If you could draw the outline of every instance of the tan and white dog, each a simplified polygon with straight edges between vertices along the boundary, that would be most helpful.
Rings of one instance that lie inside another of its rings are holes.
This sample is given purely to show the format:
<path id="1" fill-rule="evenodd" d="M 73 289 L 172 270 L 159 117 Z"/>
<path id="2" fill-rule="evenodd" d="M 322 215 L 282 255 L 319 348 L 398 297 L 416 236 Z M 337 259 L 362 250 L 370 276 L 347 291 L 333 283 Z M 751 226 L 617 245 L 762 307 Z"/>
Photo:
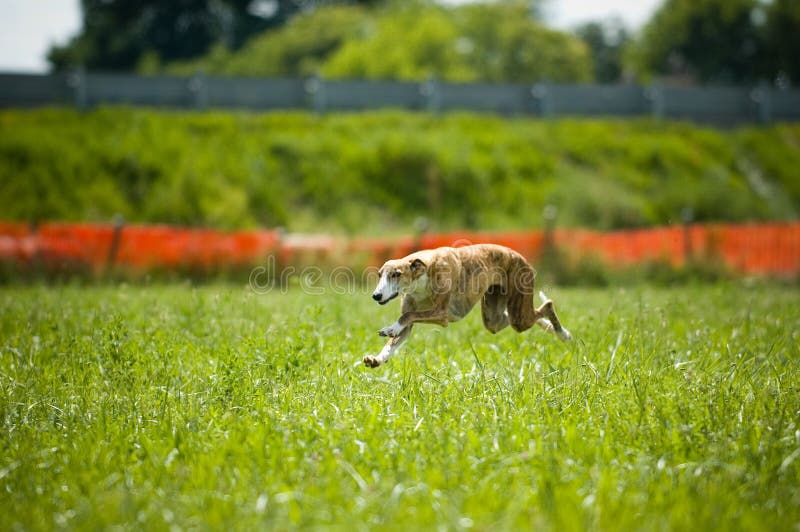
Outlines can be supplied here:
<path id="1" fill-rule="evenodd" d="M 538 309 L 533 306 L 535 271 L 520 254 L 509 248 L 492 244 L 480 244 L 456 248 L 448 247 L 419 251 L 401 259 L 387 261 L 379 271 L 380 278 L 372 298 L 382 305 L 401 295 L 401 315 L 395 323 L 378 331 L 379 335 L 391 337 L 377 356 L 364 356 L 363 363 L 369 367 L 376 367 L 386 362 L 403 342 L 407 340 L 415 323 L 429 323 L 445 326 L 462 319 L 480 299 L 484 326 L 494 334 L 509 325 L 519 333 L 537 324 L 566 341 L 571 339 L 571 333 L 562 326 L 555 312 L 553 304 L 541 291 L 542 304 Z"/>

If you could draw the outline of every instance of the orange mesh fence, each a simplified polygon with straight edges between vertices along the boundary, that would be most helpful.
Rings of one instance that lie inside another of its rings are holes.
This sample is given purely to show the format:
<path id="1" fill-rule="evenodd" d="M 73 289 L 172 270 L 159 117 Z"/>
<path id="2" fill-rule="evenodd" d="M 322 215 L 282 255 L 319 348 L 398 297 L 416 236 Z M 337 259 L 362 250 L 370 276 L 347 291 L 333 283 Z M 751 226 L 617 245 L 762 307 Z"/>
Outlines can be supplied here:
<path id="1" fill-rule="evenodd" d="M 230 233 L 211 230 L 178 228 L 169 226 L 115 226 L 111 224 L 84 224 L 46 223 L 34 228 L 22 225 L 0 223 L 0 260 L 14 261 L 23 265 L 41 264 L 50 266 L 79 265 L 97 272 L 113 267 L 120 267 L 138 271 L 184 269 L 207 271 L 250 266 L 262 257 L 276 250 L 280 239 L 277 231 L 249 231 Z"/>
<path id="2" fill-rule="evenodd" d="M 71 224 L 55 223 L 44 224 L 38 229 L 39 255 L 42 260 L 49 262 L 65 261 L 71 263 L 93 265 L 103 265 L 107 263 L 111 246 L 114 228 L 110 225 Z"/>
<path id="3" fill-rule="evenodd" d="M 679 226 L 608 232 L 601 232 L 579 229 L 557 229 L 550 233 L 539 231 L 502 232 L 454 232 L 422 235 L 416 237 L 339 239 L 322 235 L 284 235 L 274 230 L 230 232 L 162 226 L 65 223 L 45 223 L 35 227 L 20 223 L 0 222 L 0 260 L 16 262 L 24 267 L 31 264 L 79 265 L 97 272 L 114 266 L 138 271 L 184 269 L 210 271 L 245 267 L 262 263 L 270 254 L 283 264 L 315 264 L 357 266 L 378 265 L 390 258 L 402 257 L 418 249 L 492 242 L 508 246 L 533 259 L 539 258 L 548 243 L 573 256 L 594 255 L 612 267 L 628 267 L 645 262 L 657 260 L 680 266 L 690 260 L 721 260 L 730 268 L 744 273 L 789 276 L 800 276 L 800 223 L 730 224 Z"/>
<path id="4" fill-rule="evenodd" d="M 716 249 L 732 267 L 743 272 L 754 273 L 764 272 L 782 275 L 798 275 L 800 268 L 798 257 L 800 253 L 800 224 L 765 224 L 763 225 L 735 227 L 719 226 L 711 228 L 714 232 L 713 243 Z"/>
<path id="5" fill-rule="evenodd" d="M 37 243 L 34 238 L 30 237 L 30 226 L 27 224 L 8 222 L 0 222 L 0 260 L 19 262 L 29 262 L 36 252 L 37 247 Z"/>
<path id="6" fill-rule="evenodd" d="M 235 268 L 252 265 L 263 256 L 276 250 L 280 239 L 277 231 L 252 231 L 229 233 L 205 229 L 189 229 L 166 226 L 131 226 L 121 229 L 118 250 L 113 263 L 139 269 L 197 269 L 205 271 Z"/>

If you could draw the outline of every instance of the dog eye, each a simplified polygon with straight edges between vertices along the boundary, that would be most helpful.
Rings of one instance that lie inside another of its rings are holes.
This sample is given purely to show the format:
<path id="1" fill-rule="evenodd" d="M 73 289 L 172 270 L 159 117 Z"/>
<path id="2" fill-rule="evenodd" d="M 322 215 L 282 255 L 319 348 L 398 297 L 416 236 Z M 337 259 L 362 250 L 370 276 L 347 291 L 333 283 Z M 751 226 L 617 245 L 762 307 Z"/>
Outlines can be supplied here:
<path id="1" fill-rule="evenodd" d="M 400 272 L 399 271 L 395 271 L 390 274 L 391 279 L 392 278 L 398 278 L 400 276 Z"/>

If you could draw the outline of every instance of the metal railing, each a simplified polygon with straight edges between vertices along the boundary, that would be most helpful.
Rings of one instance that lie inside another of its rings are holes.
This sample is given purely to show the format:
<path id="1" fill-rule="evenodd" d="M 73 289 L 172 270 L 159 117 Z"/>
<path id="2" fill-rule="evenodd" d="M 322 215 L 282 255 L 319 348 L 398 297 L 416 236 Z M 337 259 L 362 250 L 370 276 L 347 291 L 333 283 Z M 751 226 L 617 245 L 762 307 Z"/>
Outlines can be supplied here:
<path id="1" fill-rule="evenodd" d="M 241 78 L 198 75 L 187 77 L 156 76 L 148 77 L 125 74 L 108 74 L 76 71 L 69 73 L 44 75 L 0 73 L 0 107 L 22 107 L 52 105 L 71 105 L 84 109 L 100 105 L 118 104 L 203 110 L 211 108 L 241 108 L 261 111 L 281 109 L 304 109 L 322 113 L 333 111 L 352 111 L 391 108 L 436 112 L 460 110 L 522 116 L 613 116 L 618 117 L 651 116 L 656 118 L 687 120 L 712 124 L 768 123 L 800 120 L 800 90 L 779 90 L 766 85 L 751 87 L 724 86 L 688 87 L 621 85 L 583 85 L 544 83 L 528 84 L 452 83 L 430 79 L 425 82 L 337 80 L 318 78 Z"/>

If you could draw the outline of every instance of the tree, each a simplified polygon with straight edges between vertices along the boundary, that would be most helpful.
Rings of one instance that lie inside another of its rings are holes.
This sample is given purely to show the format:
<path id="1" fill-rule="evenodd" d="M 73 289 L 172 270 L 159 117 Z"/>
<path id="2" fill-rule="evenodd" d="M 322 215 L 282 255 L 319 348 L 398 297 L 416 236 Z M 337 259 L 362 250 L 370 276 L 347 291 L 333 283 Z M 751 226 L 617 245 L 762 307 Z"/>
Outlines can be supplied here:
<path id="1" fill-rule="evenodd" d="M 590 80 L 592 75 L 588 50 L 583 42 L 566 33 L 545 28 L 536 19 L 539 0 L 525 3 L 516 0 L 448 8 L 425 0 L 403 0 L 373 9 L 357 6 L 324 6 L 298 15 L 281 28 L 268 31 L 252 39 L 240 50 L 232 51 L 221 45 L 213 47 L 210 53 L 199 59 L 170 64 L 165 68 L 169 73 L 188 74 L 201 70 L 210 74 L 260 76 L 305 76 L 318 73 L 334 78 L 391 79 L 419 80 L 431 77 L 452 81 L 528 82 L 541 79 L 570 82 Z"/>
<path id="2" fill-rule="evenodd" d="M 586 44 L 589 48 L 592 59 L 594 77 L 595 81 L 602 83 L 612 83 L 620 81 L 623 76 L 623 50 L 630 40 L 630 35 L 620 18 L 613 18 L 603 21 L 589 22 L 578 27 L 575 32 Z"/>
<path id="3" fill-rule="evenodd" d="M 464 58 L 481 80 L 511 82 L 527 82 L 539 80 L 547 80 L 559 82 L 586 82 L 592 79 L 589 52 L 585 44 L 567 33 L 546 28 L 539 20 L 541 2 L 529 2 L 507 1 L 494 4 L 489 3 L 466 5 L 456 11 L 455 19 L 462 39 L 471 46 Z"/>
<path id="4" fill-rule="evenodd" d="M 796 0 L 774 0 L 767 6 L 765 21 L 765 55 L 764 59 L 767 76 L 773 79 L 780 85 L 784 85 L 790 82 L 796 84 L 800 83 L 800 3 Z"/>
<path id="5" fill-rule="evenodd" d="M 371 30 L 345 42 L 331 57 L 323 67 L 323 74 L 337 78 L 386 79 L 424 79 L 433 75 L 453 80 L 466 81 L 475 78 L 474 74 L 457 50 L 458 32 L 445 9 L 417 6 L 399 6 L 377 18 Z"/>
<path id="6" fill-rule="evenodd" d="M 800 74 L 797 59 L 800 55 L 800 4 L 795 0 L 667 0 L 645 27 L 640 38 L 629 50 L 628 61 L 633 70 L 641 76 L 680 74 L 688 75 L 702 82 L 750 83 L 763 79 L 776 79 L 780 72 L 796 82 Z"/>
<path id="7" fill-rule="evenodd" d="M 52 47 L 47 56 L 53 68 L 59 70 L 80 65 L 93 69 L 110 70 L 133 70 L 143 59 L 155 57 L 158 62 L 169 62 L 193 58 L 203 55 L 217 42 L 229 49 L 238 49 L 251 37 L 269 28 L 279 27 L 299 12 L 336 1 L 327 0 L 176 0 L 167 2 L 156 0 L 82 0 L 83 29 L 65 45 Z M 363 0 L 359 3 L 372 4 L 377 0 Z"/>
<path id="8" fill-rule="evenodd" d="M 381 14 L 372 30 L 346 42 L 323 67 L 323 72 L 330 77 L 383 78 L 418 80 L 433 76 L 452 81 L 530 82 L 543 79 L 568 82 L 591 80 L 588 50 L 583 43 L 567 34 L 543 27 L 532 15 L 531 6 L 540 4 L 514 1 L 486 4 L 472 4 L 450 9 L 419 3 L 398 6 Z"/>
<path id="9" fill-rule="evenodd" d="M 166 71 L 175 74 L 189 74 L 199 71 L 220 75 L 267 76 L 304 76 L 316 73 L 327 58 L 349 38 L 353 37 L 364 28 L 369 19 L 365 8 L 353 5 L 329 5 L 297 15 L 284 26 L 256 35 L 238 51 L 233 51 L 221 44 L 213 47 L 209 54 L 199 59 L 167 65 Z"/>

